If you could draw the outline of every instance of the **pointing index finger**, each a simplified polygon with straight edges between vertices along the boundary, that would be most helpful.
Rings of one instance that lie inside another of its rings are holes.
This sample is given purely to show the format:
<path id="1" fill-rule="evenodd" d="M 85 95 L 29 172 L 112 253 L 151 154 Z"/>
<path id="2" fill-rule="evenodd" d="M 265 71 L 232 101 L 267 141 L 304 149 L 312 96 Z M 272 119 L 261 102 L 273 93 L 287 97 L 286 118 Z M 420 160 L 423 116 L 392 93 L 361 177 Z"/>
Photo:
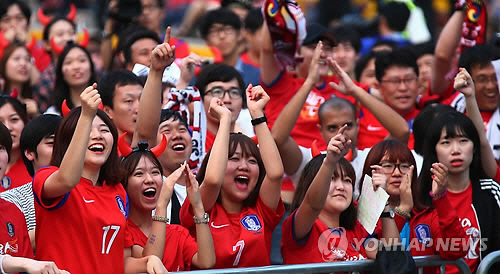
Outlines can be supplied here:
<path id="1" fill-rule="evenodd" d="M 344 135 L 343 134 L 344 132 L 347 127 L 347 124 L 345 124 L 339 129 L 338 134 Z"/>
<path id="2" fill-rule="evenodd" d="M 170 43 L 171 33 L 171 27 L 169 27 L 171 26 L 167 27 L 164 39 L 164 43 L 168 43 L 168 44 Z"/>

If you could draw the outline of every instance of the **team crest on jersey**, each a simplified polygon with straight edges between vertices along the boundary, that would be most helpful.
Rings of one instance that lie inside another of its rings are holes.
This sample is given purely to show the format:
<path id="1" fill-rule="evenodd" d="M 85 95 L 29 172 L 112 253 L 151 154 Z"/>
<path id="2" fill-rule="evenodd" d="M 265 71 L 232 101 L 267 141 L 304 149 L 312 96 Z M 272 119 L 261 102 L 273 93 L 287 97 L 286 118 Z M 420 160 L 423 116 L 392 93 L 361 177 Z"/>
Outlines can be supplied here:
<path id="1" fill-rule="evenodd" d="M 417 237 L 419 242 L 425 245 L 427 245 L 431 240 L 431 234 L 429 226 L 426 224 L 420 224 L 415 227 L 415 233 Z"/>
<path id="2" fill-rule="evenodd" d="M 120 196 L 117 195 L 115 198 L 115 199 L 120 210 L 124 216 L 128 216 L 127 215 L 125 204 Z"/>
<path id="3" fill-rule="evenodd" d="M 11 237 L 14 237 L 15 235 L 14 225 L 12 223 L 8 222 L 6 223 L 8 235 Z"/>
<path id="4" fill-rule="evenodd" d="M 6 176 L 5 175 L 1 181 L 1 186 L 5 189 L 6 189 L 10 188 L 11 184 L 11 180 L 10 177 Z"/>
<path id="5" fill-rule="evenodd" d="M 261 223 L 259 219 L 256 215 L 252 214 L 253 215 L 247 215 L 241 219 L 240 223 L 249 231 L 259 231 L 262 227 Z"/>

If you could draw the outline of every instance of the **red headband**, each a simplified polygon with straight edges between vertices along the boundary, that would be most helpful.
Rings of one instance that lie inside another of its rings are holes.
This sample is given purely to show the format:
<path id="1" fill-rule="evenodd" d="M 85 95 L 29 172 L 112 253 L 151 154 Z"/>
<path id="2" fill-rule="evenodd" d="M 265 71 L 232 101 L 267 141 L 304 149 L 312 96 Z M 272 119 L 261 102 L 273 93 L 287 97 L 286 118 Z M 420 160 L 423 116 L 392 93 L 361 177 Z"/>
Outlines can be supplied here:
<path id="1" fill-rule="evenodd" d="M 64 118 L 71 110 L 67 105 L 66 99 L 64 99 L 61 105 L 61 113 Z M 98 107 L 98 109 L 103 110 L 103 103 L 101 102 Z"/>
<path id="2" fill-rule="evenodd" d="M 50 40 L 50 46 L 52 50 L 55 54 L 59 55 L 63 52 L 64 48 L 64 47 L 59 46 L 54 42 L 54 38 L 53 36 Z M 79 44 L 81 47 L 86 48 L 89 42 L 90 38 L 88 31 L 85 28 L 83 31 L 83 36 Z"/>
<path id="3" fill-rule="evenodd" d="M 39 20 L 42 25 L 47 26 L 50 22 L 52 19 L 52 17 L 45 15 L 42 8 L 41 7 L 38 9 L 37 16 Z M 75 20 L 76 16 L 76 8 L 74 4 L 71 4 L 70 6 L 70 10 L 66 17 L 69 21 L 73 22 Z"/>
<path id="4" fill-rule="evenodd" d="M 125 140 L 125 136 L 127 135 L 127 131 L 118 138 L 118 149 L 120 153 L 123 157 L 127 157 L 128 156 L 132 153 L 138 151 L 150 151 L 157 157 L 162 154 L 165 149 L 167 144 L 167 140 L 165 135 L 162 136 L 162 140 L 161 143 L 154 147 L 150 149 L 147 148 L 148 146 L 147 142 L 141 141 L 138 143 L 138 147 L 133 149 L 130 146 Z"/>

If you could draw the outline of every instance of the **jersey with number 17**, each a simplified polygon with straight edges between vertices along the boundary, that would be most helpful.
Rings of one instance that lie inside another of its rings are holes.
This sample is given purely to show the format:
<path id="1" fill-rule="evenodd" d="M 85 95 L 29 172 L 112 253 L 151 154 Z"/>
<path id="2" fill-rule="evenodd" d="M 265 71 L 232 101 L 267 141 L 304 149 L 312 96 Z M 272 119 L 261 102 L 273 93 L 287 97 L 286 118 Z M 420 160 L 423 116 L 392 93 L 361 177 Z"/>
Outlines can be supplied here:
<path id="1" fill-rule="evenodd" d="M 126 193 L 121 184 L 110 185 L 104 182 L 102 186 L 94 186 L 91 181 L 81 178 L 77 186 L 65 195 L 49 201 L 41 199 L 42 189 L 47 178 L 59 169 L 53 166 L 40 169 L 35 175 L 33 182 L 37 226 L 36 231 L 36 260 L 54 261 L 59 268 L 74 273 L 124 273 L 124 248 L 132 246 L 132 242 L 127 229 L 128 206 Z"/>

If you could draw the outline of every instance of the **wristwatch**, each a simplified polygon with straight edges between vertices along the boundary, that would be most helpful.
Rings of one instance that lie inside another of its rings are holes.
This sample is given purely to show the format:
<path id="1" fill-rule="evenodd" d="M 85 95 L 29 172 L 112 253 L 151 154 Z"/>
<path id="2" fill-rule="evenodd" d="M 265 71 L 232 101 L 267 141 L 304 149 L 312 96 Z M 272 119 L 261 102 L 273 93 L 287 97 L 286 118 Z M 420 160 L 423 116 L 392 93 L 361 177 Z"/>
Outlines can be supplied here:
<path id="1" fill-rule="evenodd" d="M 390 207 L 388 212 L 383 212 L 380 217 L 381 218 L 389 218 L 394 219 L 395 215 L 395 213 L 393 209 L 391 208 Z"/>
<path id="2" fill-rule="evenodd" d="M 202 217 L 199 217 L 193 216 L 194 222 L 196 224 L 208 224 L 209 222 L 209 214 L 205 212 Z"/>

